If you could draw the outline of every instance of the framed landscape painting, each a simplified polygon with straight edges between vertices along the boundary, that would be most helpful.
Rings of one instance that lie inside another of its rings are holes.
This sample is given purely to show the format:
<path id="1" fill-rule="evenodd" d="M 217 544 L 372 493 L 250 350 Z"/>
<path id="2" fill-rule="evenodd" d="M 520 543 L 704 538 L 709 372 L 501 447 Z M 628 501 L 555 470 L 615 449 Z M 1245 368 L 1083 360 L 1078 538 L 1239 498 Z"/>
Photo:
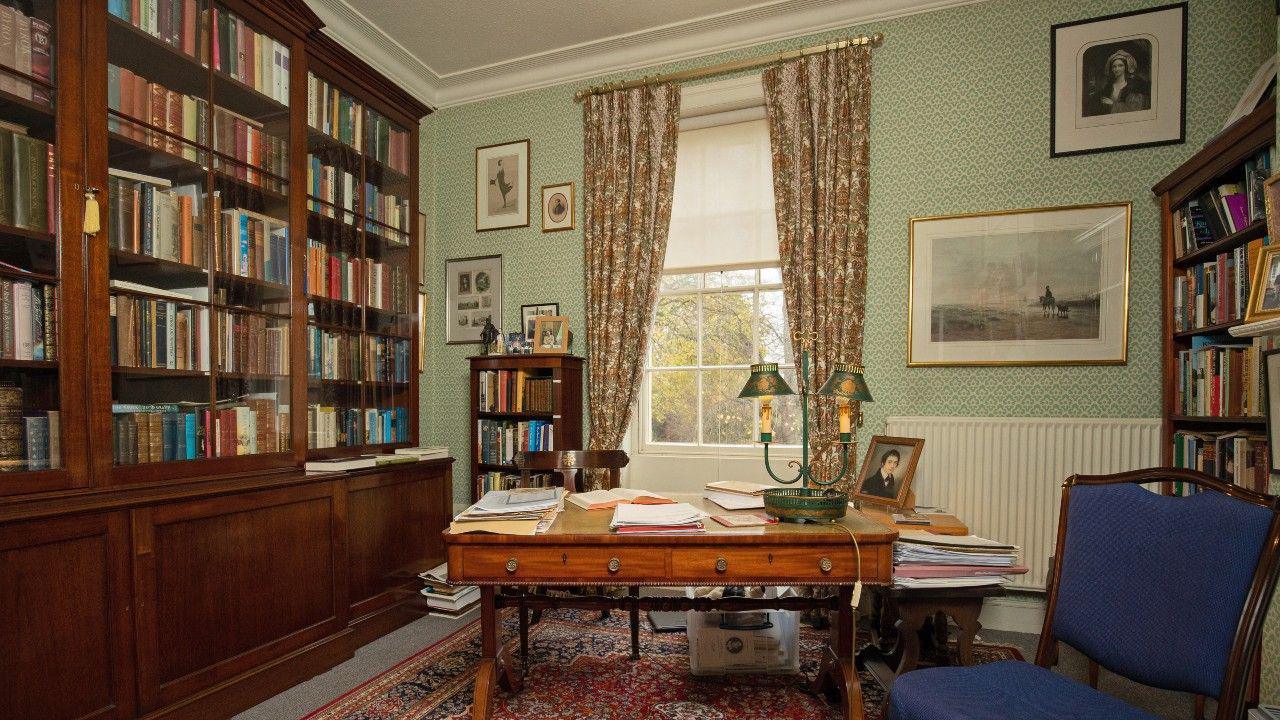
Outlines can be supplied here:
<path id="1" fill-rule="evenodd" d="M 907 353 L 909 366 L 1124 364 L 1127 351 L 1128 273 L 1131 203 L 1118 203 L 914 218 L 909 221 L 910 262 Z"/>

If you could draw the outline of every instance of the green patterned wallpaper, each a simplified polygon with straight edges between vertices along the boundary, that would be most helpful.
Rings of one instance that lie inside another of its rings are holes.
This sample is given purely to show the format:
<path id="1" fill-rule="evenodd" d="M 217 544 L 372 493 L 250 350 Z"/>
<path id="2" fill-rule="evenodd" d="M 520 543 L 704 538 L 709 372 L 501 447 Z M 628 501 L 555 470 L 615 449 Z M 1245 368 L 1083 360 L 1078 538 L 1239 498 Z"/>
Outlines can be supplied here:
<path id="1" fill-rule="evenodd" d="M 463 501 L 469 489 L 466 359 L 478 346 L 445 346 L 442 316 L 445 258 L 503 254 L 505 287 L 503 329 L 517 328 L 520 304 L 559 302 L 577 337 L 584 336 L 581 231 L 543 234 L 535 211 L 529 228 L 474 233 L 473 186 L 474 147 L 530 137 L 534 209 L 540 185 L 582 178 L 581 107 L 571 97 L 583 85 L 794 48 L 859 33 L 884 32 L 886 41 L 873 58 L 869 272 L 864 359 L 877 401 L 866 406 L 868 429 L 878 430 L 890 415 L 942 415 L 1152 417 L 1159 415 L 1159 276 L 1158 209 L 1149 188 L 1218 131 L 1255 69 L 1277 48 L 1270 0 L 1191 0 L 1189 14 L 1186 144 L 1055 159 L 1048 158 L 1049 28 L 1052 24 L 1162 4 L 1143 0 L 993 0 L 987 2 L 835 31 L 680 63 L 517 94 L 442 110 L 427 118 L 423 134 L 423 206 L 430 231 L 426 280 L 431 302 L 422 420 L 425 442 L 448 445 L 459 460 L 455 470 L 455 499 Z M 1115 201 L 1133 201 L 1128 365 L 1112 367 L 988 368 L 906 368 L 907 221 L 912 216 Z M 1280 657 L 1280 633 L 1271 632 L 1272 657 Z M 1270 696 L 1280 695 L 1280 679 L 1269 677 Z"/>

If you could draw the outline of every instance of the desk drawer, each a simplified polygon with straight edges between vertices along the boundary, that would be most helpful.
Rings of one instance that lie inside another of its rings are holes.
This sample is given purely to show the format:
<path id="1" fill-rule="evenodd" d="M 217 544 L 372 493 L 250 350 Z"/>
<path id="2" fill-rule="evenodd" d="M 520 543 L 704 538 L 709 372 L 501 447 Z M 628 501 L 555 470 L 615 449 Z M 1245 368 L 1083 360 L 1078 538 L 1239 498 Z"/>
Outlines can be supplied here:
<path id="1" fill-rule="evenodd" d="M 659 548 L 645 550 L 601 547 L 555 547 L 515 546 L 511 547 L 473 548 L 465 554 L 463 571 L 468 581 L 511 581 L 518 580 L 590 584 L 595 581 L 610 582 L 625 580 L 644 580 L 659 581 L 667 572 L 667 552 Z"/>
<path id="2" fill-rule="evenodd" d="M 679 548 L 672 550 L 672 576 L 681 579 L 716 579 L 752 581 L 794 581 L 831 582 L 837 580 L 851 581 L 857 573 L 853 548 L 837 546 L 817 550 L 800 548 L 764 546 L 756 548 Z"/>

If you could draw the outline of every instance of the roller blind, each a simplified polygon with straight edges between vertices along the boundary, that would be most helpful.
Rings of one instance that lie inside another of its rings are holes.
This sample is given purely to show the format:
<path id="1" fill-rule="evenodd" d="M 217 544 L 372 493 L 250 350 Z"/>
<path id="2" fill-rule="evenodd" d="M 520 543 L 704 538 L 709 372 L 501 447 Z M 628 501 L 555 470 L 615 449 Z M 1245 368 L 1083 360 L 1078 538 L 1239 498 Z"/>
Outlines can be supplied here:
<path id="1" fill-rule="evenodd" d="M 778 253 L 770 150 L 767 122 L 762 119 L 680 131 L 671 224 L 664 266 L 666 271 L 778 263 Z"/>

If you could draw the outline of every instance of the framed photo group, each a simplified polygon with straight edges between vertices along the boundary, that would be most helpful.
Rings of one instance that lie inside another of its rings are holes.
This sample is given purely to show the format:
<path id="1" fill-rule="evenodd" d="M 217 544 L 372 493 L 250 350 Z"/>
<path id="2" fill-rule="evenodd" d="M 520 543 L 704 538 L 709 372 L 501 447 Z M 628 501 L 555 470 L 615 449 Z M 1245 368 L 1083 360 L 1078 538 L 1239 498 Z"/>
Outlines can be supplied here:
<path id="1" fill-rule="evenodd" d="M 495 326 L 500 326 L 503 302 L 502 259 L 500 255 L 454 259 L 446 262 L 446 343 L 452 344 L 477 343 L 481 341 L 481 334 L 487 322 L 492 321 Z"/>

